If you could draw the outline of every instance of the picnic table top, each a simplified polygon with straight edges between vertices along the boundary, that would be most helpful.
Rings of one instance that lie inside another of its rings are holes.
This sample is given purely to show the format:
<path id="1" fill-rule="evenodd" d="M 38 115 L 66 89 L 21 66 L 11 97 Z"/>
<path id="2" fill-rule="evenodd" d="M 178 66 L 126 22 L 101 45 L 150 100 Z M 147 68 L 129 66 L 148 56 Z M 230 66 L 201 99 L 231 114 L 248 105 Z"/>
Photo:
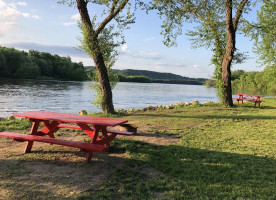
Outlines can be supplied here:
<path id="1" fill-rule="evenodd" d="M 252 97 L 262 97 L 264 96 L 258 95 L 254 95 L 246 94 L 242 94 L 239 93 L 235 95 L 241 96 Z"/>
<path id="2" fill-rule="evenodd" d="M 30 111 L 32 112 L 18 113 L 17 113 L 12 116 L 17 117 L 21 117 L 30 119 L 34 119 L 45 120 L 49 121 L 49 120 L 68 123 L 74 123 L 89 124 L 103 126 L 112 126 L 112 127 L 120 124 L 128 122 L 128 120 L 111 118 L 98 117 L 88 116 L 78 115 L 74 114 L 60 113 L 53 112 L 39 111 Z"/>

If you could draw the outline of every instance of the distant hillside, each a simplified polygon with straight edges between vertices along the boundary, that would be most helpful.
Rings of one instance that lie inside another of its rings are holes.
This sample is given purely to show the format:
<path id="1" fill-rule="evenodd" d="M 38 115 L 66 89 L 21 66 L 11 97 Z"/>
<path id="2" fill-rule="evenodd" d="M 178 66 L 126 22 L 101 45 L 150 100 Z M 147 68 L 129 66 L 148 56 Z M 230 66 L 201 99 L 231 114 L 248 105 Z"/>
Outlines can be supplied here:
<path id="1" fill-rule="evenodd" d="M 184 84 L 190 84 L 201 85 L 208 79 L 200 78 L 191 78 L 174 74 L 172 73 L 165 73 L 152 71 L 144 70 L 125 69 L 123 70 L 113 69 L 112 71 L 120 76 L 119 77 L 119 78 L 121 82 L 137 82 L 158 83 L 163 83 Z M 95 67 L 89 66 L 91 67 L 85 67 L 86 69 L 91 70 L 95 70 Z"/>
<path id="2" fill-rule="evenodd" d="M 151 71 L 145 70 L 138 70 L 130 69 L 118 70 L 114 69 L 113 71 L 118 74 L 128 76 L 144 76 L 148 77 L 152 79 L 172 79 L 177 80 L 186 79 L 190 79 L 187 77 L 182 77 L 182 76 L 170 73 L 164 73 Z"/>

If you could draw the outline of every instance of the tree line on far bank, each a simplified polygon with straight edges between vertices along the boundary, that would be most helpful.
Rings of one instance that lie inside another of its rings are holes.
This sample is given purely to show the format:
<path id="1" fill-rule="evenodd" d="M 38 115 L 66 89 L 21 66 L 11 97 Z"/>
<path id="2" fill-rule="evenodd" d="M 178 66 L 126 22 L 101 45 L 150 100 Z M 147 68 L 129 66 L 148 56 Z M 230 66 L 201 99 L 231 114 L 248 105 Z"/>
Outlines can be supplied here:
<path id="1" fill-rule="evenodd" d="M 276 68 L 272 66 L 271 67 L 267 67 L 262 71 L 253 71 L 247 72 L 243 70 L 236 70 L 232 72 L 231 80 L 232 82 L 232 86 L 233 90 L 240 91 L 246 91 L 259 92 L 272 95 L 276 95 Z M 208 86 L 213 87 L 216 85 L 215 80 L 209 79 L 205 81 L 204 85 Z"/>
<path id="2" fill-rule="evenodd" d="M 0 78 L 25 79 L 45 79 L 66 80 L 81 81 L 86 79 L 87 77 L 84 67 L 82 63 L 76 63 L 72 62 L 70 57 L 61 57 L 57 55 L 52 55 L 48 53 L 31 50 L 28 52 L 17 50 L 13 48 L 0 47 Z"/>
<path id="3" fill-rule="evenodd" d="M 72 62 L 70 57 L 62 57 L 48 53 L 31 50 L 28 52 L 18 50 L 14 48 L 0 47 L 0 78 L 17 79 L 32 79 L 78 81 L 90 80 L 91 75 L 89 76 L 96 68 L 92 66 L 88 67 L 84 67 L 82 63 L 78 63 Z M 207 79 L 197 78 L 192 78 L 184 77 L 177 75 L 169 73 L 162 73 L 143 70 L 113 70 L 111 72 L 116 74 L 119 82 L 156 83 L 184 84 L 201 85 Z"/>

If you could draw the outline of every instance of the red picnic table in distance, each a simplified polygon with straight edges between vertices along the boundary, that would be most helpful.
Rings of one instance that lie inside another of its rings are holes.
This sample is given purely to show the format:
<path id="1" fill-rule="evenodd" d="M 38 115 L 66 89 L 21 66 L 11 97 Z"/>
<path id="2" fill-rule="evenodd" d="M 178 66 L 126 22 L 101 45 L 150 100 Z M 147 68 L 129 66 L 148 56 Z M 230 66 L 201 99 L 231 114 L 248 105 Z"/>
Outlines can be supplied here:
<path id="1" fill-rule="evenodd" d="M 260 107 L 260 103 L 263 101 L 260 99 L 264 96 L 257 95 L 243 94 L 235 94 L 239 97 L 237 98 L 235 98 L 239 105 L 240 100 L 241 101 L 243 105 L 243 101 L 250 101 L 255 103 L 255 108 L 258 102 L 258 106 Z"/>
<path id="2" fill-rule="evenodd" d="M 12 115 L 16 117 L 21 117 L 29 119 L 32 123 L 30 134 L 24 134 L 9 132 L 0 132 L 0 136 L 5 137 L 9 137 L 17 141 L 28 141 L 25 151 L 26 154 L 31 151 L 34 141 L 55 144 L 73 147 L 78 148 L 84 150 L 88 152 L 86 161 L 90 162 L 94 151 L 98 151 L 100 152 L 109 149 L 110 142 L 114 140 L 117 135 L 133 135 L 133 132 L 126 132 L 114 130 L 108 130 L 107 127 L 109 126 L 113 127 L 127 122 L 129 120 L 110 118 L 96 117 L 52 112 L 38 111 L 33 111 L 31 112 L 19 113 Z M 54 132 L 55 133 L 61 128 L 65 128 L 82 130 L 84 132 L 91 138 L 91 143 L 64 140 L 55 138 Z M 43 129 L 39 130 L 39 125 L 43 125 Z"/>

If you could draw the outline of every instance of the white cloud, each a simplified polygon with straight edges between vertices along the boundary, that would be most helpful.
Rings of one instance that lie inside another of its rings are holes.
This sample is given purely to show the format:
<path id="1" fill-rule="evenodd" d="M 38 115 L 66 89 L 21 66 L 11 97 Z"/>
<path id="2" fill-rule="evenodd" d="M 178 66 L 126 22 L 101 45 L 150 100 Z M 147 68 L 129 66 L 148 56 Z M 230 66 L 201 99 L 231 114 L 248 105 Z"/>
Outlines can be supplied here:
<path id="1" fill-rule="evenodd" d="M 18 2 L 16 3 L 20 6 L 26 6 L 28 4 L 25 2 Z"/>
<path id="2" fill-rule="evenodd" d="M 37 15 L 32 15 L 29 13 L 21 12 L 17 9 L 17 5 L 21 6 L 25 6 L 28 4 L 25 2 L 20 2 L 7 4 L 2 0 L 0 0 L 0 20 L 6 20 L 13 21 L 21 17 L 29 18 L 30 17 L 35 19 L 39 19 L 39 16 Z"/>
<path id="3" fill-rule="evenodd" d="M 76 21 L 80 20 L 80 14 L 76 14 L 72 16 L 71 15 L 71 19 L 76 20 Z"/>
<path id="4" fill-rule="evenodd" d="M 188 67 L 184 64 L 174 64 L 160 63 L 155 63 L 155 66 L 162 68 L 171 68 L 172 67 L 179 68 Z"/>
<path id="5" fill-rule="evenodd" d="M 30 14 L 28 13 L 22 13 L 22 16 L 27 17 L 25 18 L 30 17 Z"/>
<path id="6" fill-rule="evenodd" d="M 7 7 L 1 10 L 0 11 L 0 20 L 14 20 L 18 18 L 23 15 L 23 14 L 15 9 L 10 7 Z"/>
<path id="7" fill-rule="evenodd" d="M 40 20 L 39 19 L 41 18 L 37 15 L 34 15 L 30 16 L 34 19 Z"/>
<path id="8" fill-rule="evenodd" d="M 198 69 L 199 67 L 199 65 L 196 65 L 196 64 L 192 66 L 194 69 Z"/>
<path id="9" fill-rule="evenodd" d="M 65 26 L 69 26 L 78 24 L 75 22 L 66 22 L 62 24 Z"/>
<path id="10" fill-rule="evenodd" d="M 159 53 L 160 52 L 151 52 L 140 50 L 142 51 L 135 52 L 131 51 L 128 49 L 128 45 L 126 44 L 122 45 L 122 46 L 120 51 L 122 55 L 129 56 L 137 58 L 148 59 L 157 60 L 161 59 L 161 57 Z"/>
<path id="11" fill-rule="evenodd" d="M 6 7 L 7 6 L 6 3 L 1 0 L 0 1 L 0 9 Z"/>
<path id="12" fill-rule="evenodd" d="M 121 50 L 121 52 L 125 53 L 129 51 L 128 49 L 128 45 L 127 44 L 123 44 L 125 45 L 122 45 Z"/>
<path id="13" fill-rule="evenodd" d="M 152 58 L 159 57 L 159 53 L 158 52 L 154 52 L 140 51 L 139 54 L 140 56 L 145 57 L 151 57 Z"/>
<path id="14" fill-rule="evenodd" d="M 78 14 L 74 14 L 76 15 L 71 16 L 71 19 L 75 21 L 67 22 L 61 23 L 65 26 L 68 26 L 77 25 L 77 22 L 76 21 L 80 20 L 80 15 Z M 68 16 L 63 15 L 65 16 L 60 16 L 59 19 L 64 20 L 68 18 Z"/>
<path id="15" fill-rule="evenodd" d="M 155 40 L 155 37 L 150 37 L 148 38 L 147 38 L 143 41 L 147 42 L 153 40 Z"/>
<path id="16" fill-rule="evenodd" d="M 0 0 L 0 21 L 1 25 L 0 30 L 0 35 L 3 36 L 15 28 L 19 26 L 16 20 L 23 17 L 24 18 L 40 19 L 41 18 L 37 15 L 31 15 L 30 13 L 26 12 L 20 12 L 17 8 L 17 6 L 27 6 L 27 3 L 22 1 L 18 1 L 20 2 L 6 4 L 3 0 Z"/>
<path id="17" fill-rule="evenodd" d="M 18 24 L 14 22 L 0 22 L 0 36 L 4 36 L 6 33 L 15 28 L 18 27 Z"/>

